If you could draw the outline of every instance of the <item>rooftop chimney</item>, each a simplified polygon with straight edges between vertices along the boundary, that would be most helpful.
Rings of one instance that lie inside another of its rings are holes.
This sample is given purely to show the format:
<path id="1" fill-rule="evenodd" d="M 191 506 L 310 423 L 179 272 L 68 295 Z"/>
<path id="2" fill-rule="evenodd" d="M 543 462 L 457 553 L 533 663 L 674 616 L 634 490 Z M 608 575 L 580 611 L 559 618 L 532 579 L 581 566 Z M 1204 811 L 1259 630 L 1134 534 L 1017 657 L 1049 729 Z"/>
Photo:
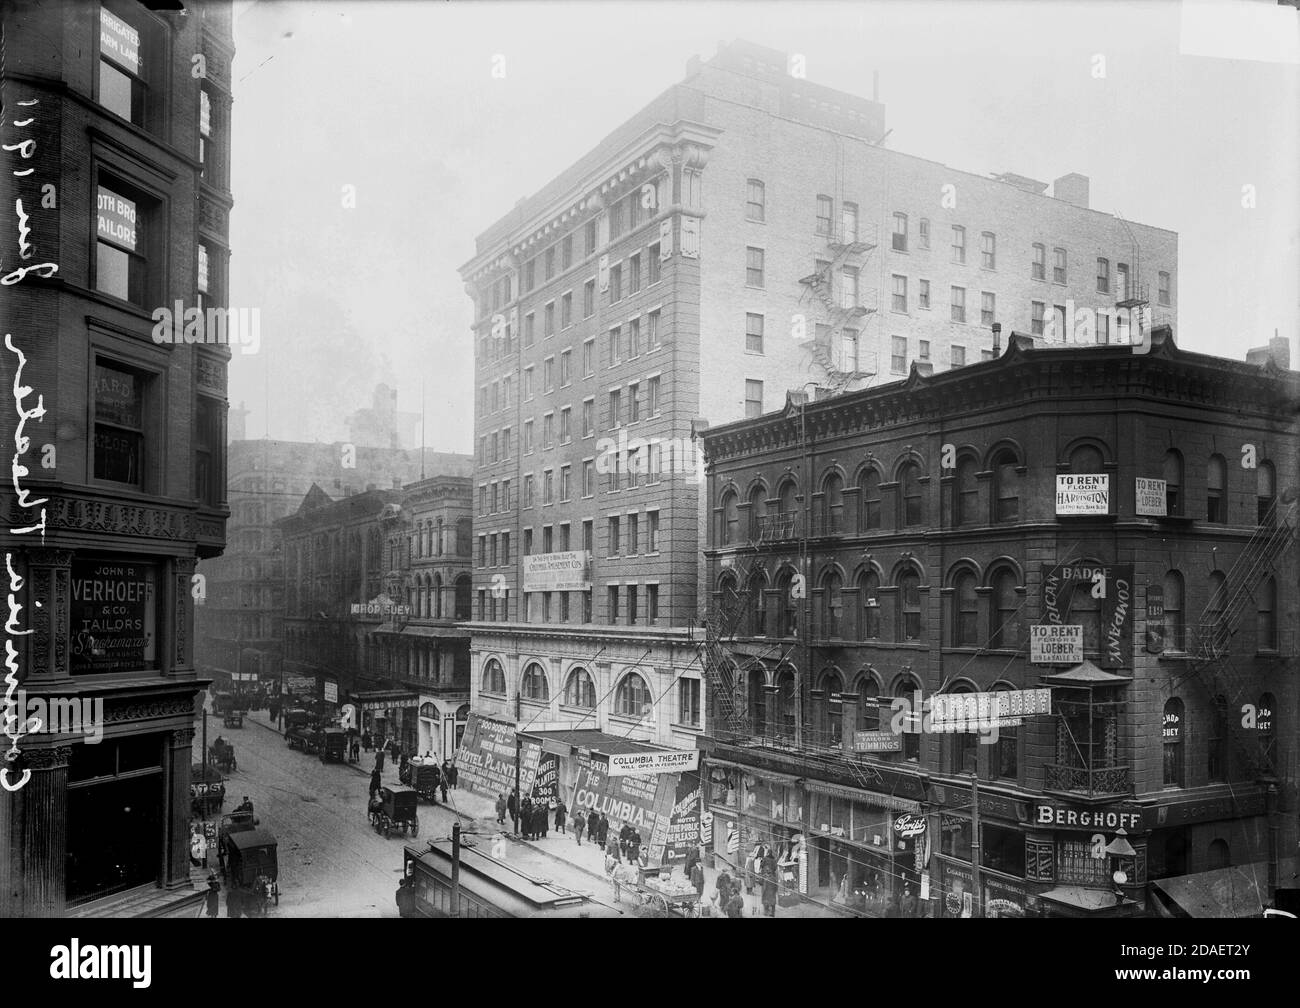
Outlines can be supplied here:
<path id="1" fill-rule="evenodd" d="M 1248 350 L 1246 359 L 1248 363 L 1259 366 L 1263 365 L 1271 359 L 1279 369 L 1289 369 L 1290 361 L 1290 347 L 1287 339 L 1275 335 L 1266 346 L 1254 348 Z"/>
<path id="2" fill-rule="evenodd" d="M 1056 199 L 1067 202 L 1085 209 L 1089 207 L 1089 177 L 1076 173 L 1070 173 L 1055 180 L 1053 184 L 1053 194 Z"/>
<path id="3" fill-rule="evenodd" d="M 992 349 L 995 356 L 1000 355 L 1001 349 L 1000 337 L 1002 328 L 1000 323 L 994 322 L 992 326 L 993 345 Z"/>

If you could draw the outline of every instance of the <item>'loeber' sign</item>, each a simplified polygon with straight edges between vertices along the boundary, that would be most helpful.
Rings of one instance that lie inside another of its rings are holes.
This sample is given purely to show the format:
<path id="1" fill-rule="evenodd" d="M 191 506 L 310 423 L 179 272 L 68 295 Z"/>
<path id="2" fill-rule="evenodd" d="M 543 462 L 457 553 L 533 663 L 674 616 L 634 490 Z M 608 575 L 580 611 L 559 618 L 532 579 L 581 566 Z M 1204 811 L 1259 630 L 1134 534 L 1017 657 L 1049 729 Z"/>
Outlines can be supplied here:
<path id="1" fill-rule="evenodd" d="M 1035 824 L 1066 829 L 1091 830 L 1113 830 L 1121 828 L 1131 831 L 1142 828 L 1142 812 L 1135 810 L 1124 810 L 1113 808 L 1078 808 L 1050 803 L 1040 803 L 1035 806 Z"/>

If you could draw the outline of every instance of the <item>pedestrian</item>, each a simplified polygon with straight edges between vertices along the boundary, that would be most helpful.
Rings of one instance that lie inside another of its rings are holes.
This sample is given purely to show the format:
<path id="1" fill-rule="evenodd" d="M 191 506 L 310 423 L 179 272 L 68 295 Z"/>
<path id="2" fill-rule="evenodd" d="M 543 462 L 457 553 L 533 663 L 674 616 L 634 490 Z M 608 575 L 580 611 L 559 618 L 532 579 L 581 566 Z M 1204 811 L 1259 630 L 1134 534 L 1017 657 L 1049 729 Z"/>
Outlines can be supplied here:
<path id="1" fill-rule="evenodd" d="M 620 881 L 619 872 L 619 863 L 616 857 L 607 852 L 605 857 L 604 868 L 606 876 L 611 883 L 614 897 L 616 901 L 621 901 Z"/>
<path id="2" fill-rule="evenodd" d="M 512 821 L 512 832 L 517 836 L 519 832 L 519 814 L 518 791 L 514 788 L 509 797 L 507 803 L 507 809 Z"/>
<path id="3" fill-rule="evenodd" d="M 449 770 L 446 776 L 448 777 L 452 790 L 457 789 L 458 785 L 458 770 L 454 758 L 451 762 Z"/>
<path id="4" fill-rule="evenodd" d="M 917 901 L 915 896 L 909 886 L 905 885 L 903 897 L 900 904 L 900 916 L 906 918 L 911 918 L 916 916 L 917 910 Z"/>
<path id="5" fill-rule="evenodd" d="M 606 813 L 602 811 L 599 821 L 599 843 L 603 845 L 605 844 L 609 835 L 610 825 Z"/>
<path id="6" fill-rule="evenodd" d="M 731 876 L 724 866 L 715 882 L 715 901 L 721 913 L 726 913 L 728 904 L 731 898 L 733 885 Z"/>
<path id="7" fill-rule="evenodd" d="M 572 819 L 573 833 L 577 842 L 577 846 L 581 847 L 583 834 L 586 828 L 587 822 L 587 818 L 580 808 L 574 808 L 572 815 Z"/>
<path id="8" fill-rule="evenodd" d="M 589 839 L 592 843 L 603 847 L 604 841 L 600 834 L 600 817 L 596 811 L 592 808 L 587 817 L 587 834 Z"/>
<path id="9" fill-rule="evenodd" d="M 362 734 L 361 741 L 363 750 L 367 753 L 371 752 L 373 740 L 371 733 L 367 730 Z"/>
<path id="10" fill-rule="evenodd" d="M 619 863 L 621 863 L 620 851 L 617 836 L 609 832 L 605 843 L 605 849 L 607 856 L 611 856 Z"/>
<path id="11" fill-rule="evenodd" d="M 451 774 L 452 766 L 449 759 L 445 758 L 442 762 L 440 769 L 440 774 L 442 779 L 447 787 L 451 787 Z"/>
<path id="12" fill-rule="evenodd" d="M 703 896 L 705 884 L 705 878 L 701 860 L 696 859 L 692 864 L 689 870 L 688 876 L 692 886 L 698 895 Z"/>
<path id="13" fill-rule="evenodd" d="M 378 767 L 371 773 L 369 793 L 372 799 L 382 785 L 380 768 Z"/>
<path id="14" fill-rule="evenodd" d="M 383 773 L 386 751 L 381 748 L 376 750 L 375 755 L 375 773 Z"/>
<path id="15" fill-rule="evenodd" d="M 217 918 L 219 911 L 219 907 L 220 885 L 214 873 L 210 874 L 208 880 L 208 890 L 206 896 L 206 916 L 210 918 Z"/>
<path id="16" fill-rule="evenodd" d="M 197 823 L 193 823 L 192 828 L 190 847 L 190 858 L 192 867 L 200 868 L 206 865 L 206 839 Z"/>
<path id="17" fill-rule="evenodd" d="M 760 863 L 760 870 L 761 898 L 765 915 L 774 918 L 778 895 L 777 866 L 775 858 L 770 852 L 765 854 Z"/>
<path id="18" fill-rule="evenodd" d="M 520 807 L 520 813 L 523 831 L 523 840 L 533 840 L 533 830 L 534 826 L 533 811 L 533 804 L 530 796 L 525 796 L 522 800 Z"/>
<path id="19" fill-rule="evenodd" d="M 568 810 L 567 806 L 562 797 L 557 797 L 554 808 L 556 831 L 562 833 L 567 833 Z"/>
<path id="20" fill-rule="evenodd" d="M 640 861 L 640 856 L 642 839 L 639 831 L 629 823 L 630 832 L 628 837 L 627 848 L 627 852 L 629 863 L 636 863 Z"/>
<path id="21" fill-rule="evenodd" d="M 545 839 L 548 834 L 550 822 L 549 810 L 546 804 L 539 797 L 534 803 L 534 812 L 536 824 L 535 838 L 541 839 Z"/>
<path id="22" fill-rule="evenodd" d="M 725 912 L 728 918 L 742 918 L 744 914 L 744 901 L 738 886 L 733 892 L 725 907 Z"/>
<path id="23" fill-rule="evenodd" d="M 448 777 L 448 773 L 446 769 L 439 771 L 436 764 L 434 768 L 438 787 L 441 793 L 442 801 L 445 805 L 447 802 L 447 795 L 449 782 Z"/>
<path id="24" fill-rule="evenodd" d="M 506 812 L 507 812 L 508 804 L 504 793 L 500 793 L 496 803 L 496 820 L 498 824 L 504 824 Z"/>
<path id="25" fill-rule="evenodd" d="M 618 833 L 620 856 L 625 857 L 631 862 L 633 855 L 629 854 L 629 847 L 634 832 L 630 822 L 625 822 Z"/>
<path id="26" fill-rule="evenodd" d="M 407 918 L 419 916 L 415 908 L 416 895 L 410 878 L 403 878 L 399 883 L 399 887 L 396 893 L 396 901 L 400 917 Z"/>

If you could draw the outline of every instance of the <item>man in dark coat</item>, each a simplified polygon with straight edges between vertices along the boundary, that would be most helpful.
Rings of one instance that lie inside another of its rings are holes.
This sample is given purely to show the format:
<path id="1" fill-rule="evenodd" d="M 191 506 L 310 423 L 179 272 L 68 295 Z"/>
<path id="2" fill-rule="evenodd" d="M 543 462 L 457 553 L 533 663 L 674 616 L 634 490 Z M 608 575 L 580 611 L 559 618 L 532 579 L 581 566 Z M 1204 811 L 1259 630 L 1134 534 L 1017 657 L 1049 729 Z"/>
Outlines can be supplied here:
<path id="1" fill-rule="evenodd" d="M 511 792 L 507 801 L 507 810 L 511 818 L 513 826 L 513 833 L 519 834 L 519 811 L 518 794 L 517 789 Z"/>
<path id="2" fill-rule="evenodd" d="M 214 918 L 218 916 L 219 910 L 219 905 L 220 885 L 215 875 L 210 875 L 208 882 L 209 887 L 206 896 L 206 915 L 210 918 Z"/>
<path id="3" fill-rule="evenodd" d="M 606 814 L 603 811 L 600 816 L 599 827 L 599 843 L 603 845 L 606 844 L 609 830 L 609 822 Z"/>
<path id="4" fill-rule="evenodd" d="M 524 840 L 533 840 L 533 835 L 534 822 L 533 813 L 533 804 L 530 797 L 526 796 L 522 800 L 520 808 L 521 816 L 521 821 Z"/>
<path id="5" fill-rule="evenodd" d="M 381 770 L 377 767 L 372 773 L 370 779 L 369 795 L 373 798 L 376 793 L 382 785 Z"/>
<path id="6" fill-rule="evenodd" d="M 567 807 L 562 797 L 557 797 L 554 812 L 554 824 L 557 831 L 563 833 L 567 832 Z"/>
<path id="7" fill-rule="evenodd" d="M 458 787 L 458 770 L 453 759 L 445 776 L 453 790 Z"/>
<path id="8" fill-rule="evenodd" d="M 381 748 L 376 750 L 375 757 L 375 772 L 382 773 L 384 766 L 386 754 L 385 750 Z"/>
<path id="9" fill-rule="evenodd" d="M 761 899 L 765 914 L 769 917 L 775 917 L 775 911 L 778 898 L 777 867 L 776 859 L 769 849 L 761 861 L 760 881 L 761 885 Z"/>
<path id="10" fill-rule="evenodd" d="M 690 882 L 697 893 L 702 896 L 704 891 L 705 879 L 701 861 L 697 859 L 692 864 L 689 870 L 688 875 Z"/>
<path id="11" fill-rule="evenodd" d="M 406 918 L 419 916 L 414 907 L 415 893 L 409 878 L 405 878 L 400 881 L 398 890 L 396 892 L 396 901 L 400 917 Z"/>
<path id="12" fill-rule="evenodd" d="M 629 821 L 623 825 L 618 834 L 620 853 L 621 857 L 625 857 L 630 861 L 635 857 L 630 852 L 630 848 L 634 831 Z"/>
<path id="13" fill-rule="evenodd" d="M 587 833 L 592 843 L 599 845 L 603 845 L 604 841 L 599 832 L 600 821 L 600 817 L 593 808 L 587 816 Z"/>

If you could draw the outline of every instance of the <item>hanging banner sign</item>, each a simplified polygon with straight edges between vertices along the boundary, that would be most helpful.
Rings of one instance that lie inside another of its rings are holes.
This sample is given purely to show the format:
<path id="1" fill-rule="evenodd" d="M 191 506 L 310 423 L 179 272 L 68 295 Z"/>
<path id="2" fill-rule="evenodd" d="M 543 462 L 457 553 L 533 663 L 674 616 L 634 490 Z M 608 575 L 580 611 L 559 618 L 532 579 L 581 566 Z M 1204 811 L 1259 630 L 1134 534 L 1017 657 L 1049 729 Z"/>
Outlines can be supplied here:
<path id="1" fill-rule="evenodd" d="M 1041 565 L 1041 611 L 1046 622 L 1055 625 L 1088 625 L 1086 618 L 1096 619 L 1098 666 L 1105 669 L 1130 668 L 1132 664 L 1133 613 L 1135 608 L 1133 566 L 1086 563 Z"/>
<path id="2" fill-rule="evenodd" d="M 857 752 L 891 752 L 902 751 L 902 740 L 901 735 L 886 731 L 855 731 L 853 749 Z"/>
<path id="3" fill-rule="evenodd" d="M 588 551 L 568 551 L 527 555 L 522 558 L 523 572 L 523 591 L 587 591 L 591 589 L 590 572 L 590 555 Z"/>
<path id="4" fill-rule="evenodd" d="M 671 864 L 684 861 L 689 851 L 700 845 L 702 828 L 701 813 L 701 786 L 699 776 L 694 773 L 683 773 L 679 778 L 670 815 L 667 843 L 664 854 L 664 863 Z"/>
<path id="5" fill-rule="evenodd" d="M 1167 515 L 1166 481 L 1159 479 L 1148 479 L 1136 478 L 1135 496 L 1136 514 L 1142 516 L 1162 517 Z"/>
<path id="6" fill-rule="evenodd" d="M 1056 478 L 1056 515 L 1103 515 L 1109 513 L 1109 474 L 1058 474 Z"/>
<path id="7" fill-rule="evenodd" d="M 1078 664 L 1084 660 L 1083 630 L 1082 625 L 1066 625 L 1038 624 L 1031 626 L 1030 645 L 1030 661 L 1034 664 Z"/>
<path id="8" fill-rule="evenodd" d="M 666 750 L 651 752 L 635 752 L 612 754 L 608 756 L 608 774 L 614 777 L 694 770 L 698 769 L 699 750 Z"/>
<path id="9" fill-rule="evenodd" d="M 101 185 L 98 189 L 97 235 L 128 251 L 135 251 L 137 246 L 136 224 L 137 220 L 137 209 L 134 201 L 122 197 Z"/>
<path id="10" fill-rule="evenodd" d="M 570 808 L 592 810 L 607 815 L 613 832 L 617 833 L 623 823 L 628 823 L 639 832 L 648 849 L 647 855 L 651 863 L 660 863 L 668 837 L 672 806 L 678 780 L 672 773 L 636 776 L 611 776 L 605 757 L 594 754 L 589 758 L 578 757 L 578 771 Z"/>

